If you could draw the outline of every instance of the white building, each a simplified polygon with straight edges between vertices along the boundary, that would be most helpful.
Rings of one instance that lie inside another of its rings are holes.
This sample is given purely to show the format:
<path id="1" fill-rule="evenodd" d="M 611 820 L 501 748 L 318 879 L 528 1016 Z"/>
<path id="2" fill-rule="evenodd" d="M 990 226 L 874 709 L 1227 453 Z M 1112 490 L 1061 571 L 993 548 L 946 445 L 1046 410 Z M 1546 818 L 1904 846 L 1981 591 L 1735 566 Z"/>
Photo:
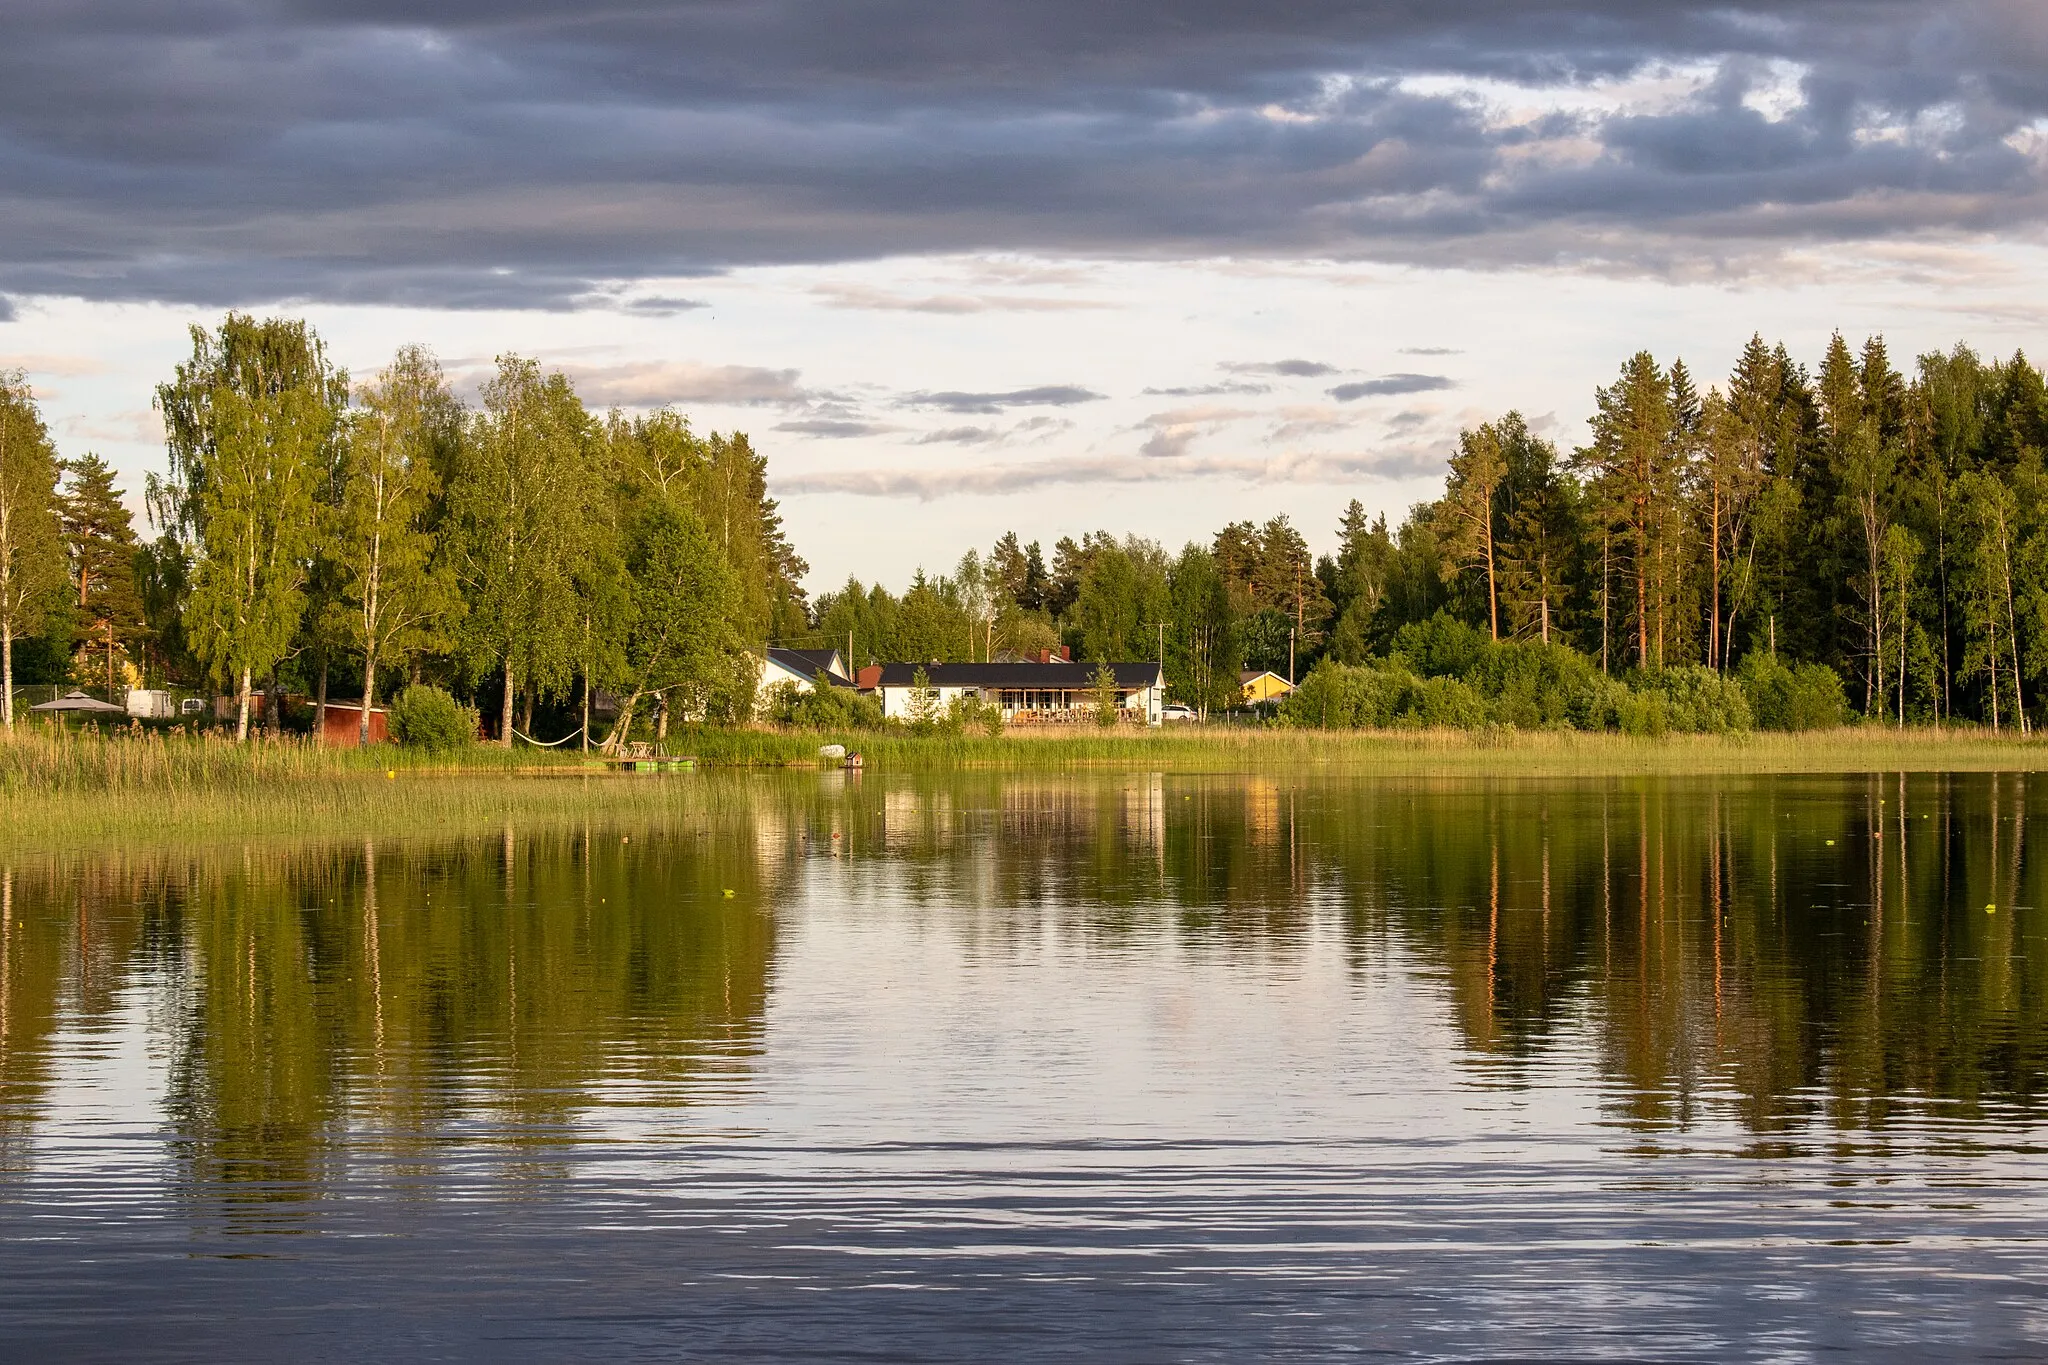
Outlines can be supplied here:
<path id="1" fill-rule="evenodd" d="M 1097 701 L 1096 682 L 1101 663 L 1056 661 L 1015 663 L 885 664 L 874 670 L 863 669 L 860 683 L 880 696 L 886 717 L 903 721 L 915 718 L 917 703 L 917 673 L 922 666 L 931 704 L 940 715 L 959 697 L 1000 706 L 1005 720 L 1014 723 L 1093 720 Z M 1164 701 L 1163 668 L 1156 662 L 1110 663 L 1123 716 L 1133 723 L 1158 724 Z"/>
<path id="2" fill-rule="evenodd" d="M 830 683 L 852 687 L 838 650 L 816 650 L 769 647 L 755 656 L 760 666 L 756 697 L 765 696 L 769 688 L 785 683 L 802 692 L 812 691 L 821 672 Z"/>

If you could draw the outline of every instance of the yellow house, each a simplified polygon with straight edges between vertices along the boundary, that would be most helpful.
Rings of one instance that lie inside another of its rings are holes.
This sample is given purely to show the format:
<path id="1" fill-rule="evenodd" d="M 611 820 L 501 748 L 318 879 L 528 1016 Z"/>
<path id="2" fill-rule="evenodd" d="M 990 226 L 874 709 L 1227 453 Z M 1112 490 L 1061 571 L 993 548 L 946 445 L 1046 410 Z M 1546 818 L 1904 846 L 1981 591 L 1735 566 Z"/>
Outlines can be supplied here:
<path id="1" fill-rule="evenodd" d="M 1245 671 L 1240 674 L 1241 692 L 1246 705 L 1275 704 L 1296 689 L 1294 685 L 1270 671 Z"/>

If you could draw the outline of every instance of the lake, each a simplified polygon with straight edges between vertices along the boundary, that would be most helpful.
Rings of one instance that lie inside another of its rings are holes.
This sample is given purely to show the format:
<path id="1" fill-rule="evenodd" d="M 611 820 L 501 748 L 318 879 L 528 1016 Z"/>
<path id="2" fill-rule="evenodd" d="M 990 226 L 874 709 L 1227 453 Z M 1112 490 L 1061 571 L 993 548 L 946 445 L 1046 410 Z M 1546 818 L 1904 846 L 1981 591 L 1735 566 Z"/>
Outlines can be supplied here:
<path id="1" fill-rule="evenodd" d="M 363 842 L 38 851 L 19 830 L 0 846 L 0 1358 L 19 1359 L 1214 1361 L 1309 1359 L 1928 1360 L 2048 1354 L 2048 909 L 2026 774 L 1488 781 L 1105 774 L 907 778 L 870 773 L 675 774 L 664 815 Z"/>

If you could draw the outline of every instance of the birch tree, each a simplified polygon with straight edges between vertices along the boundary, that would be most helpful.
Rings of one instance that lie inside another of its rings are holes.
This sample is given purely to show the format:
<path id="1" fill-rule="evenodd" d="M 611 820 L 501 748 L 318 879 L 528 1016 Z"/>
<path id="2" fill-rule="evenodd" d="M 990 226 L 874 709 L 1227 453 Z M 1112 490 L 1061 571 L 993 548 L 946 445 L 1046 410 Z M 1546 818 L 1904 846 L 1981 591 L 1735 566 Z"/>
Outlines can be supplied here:
<path id="1" fill-rule="evenodd" d="M 1956 495 L 1964 539 L 1960 547 L 1966 634 L 1962 668 L 1966 675 L 1982 670 L 1989 680 L 1988 711 L 1994 731 L 2000 729 L 2005 713 L 2002 678 L 2011 679 L 2011 708 L 2024 735 L 2029 727 L 2021 699 L 2021 665 L 2016 604 L 2014 552 L 2020 508 L 2012 489 L 1990 472 L 1973 470 L 1957 481 Z"/>
<path id="2" fill-rule="evenodd" d="M 732 573 L 694 510 L 657 499 L 642 512 L 631 530 L 625 563 L 630 601 L 630 624 L 625 633 L 624 663 L 628 693 L 604 748 L 616 752 L 629 733 L 639 704 L 650 697 L 666 700 L 679 693 L 685 710 L 704 715 L 717 708 L 722 693 L 732 690 L 742 670 L 741 643 L 736 625 L 739 593 Z"/>
<path id="3" fill-rule="evenodd" d="M 238 741 L 248 737 L 253 678 L 285 657 L 301 619 L 309 557 L 317 542 L 316 486 L 320 475 L 322 450 L 332 434 L 335 417 L 318 388 L 302 384 L 271 388 L 259 366 L 255 393 L 249 395 L 223 385 L 210 400 L 213 452 L 201 498 L 203 533 L 187 619 L 196 652 L 217 678 L 236 688 Z"/>
<path id="4" fill-rule="evenodd" d="M 65 594 L 68 584 L 60 532 L 56 492 L 58 461 L 32 392 L 21 372 L 0 373 L 0 722 L 11 733 L 14 722 L 14 641 L 41 628 L 49 610 Z"/>
<path id="5" fill-rule="evenodd" d="M 379 666 L 398 663 L 446 641 L 462 604 L 451 572 L 426 524 L 441 489 L 433 455 L 460 413 L 437 361 L 427 349 L 407 346 L 360 396 L 361 406 L 349 421 L 333 555 L 340 569 L 341 591 L 350 639 L 363 655 L 362 699 L 357 743 L 367 747 Z"/>
<path id="6" fill-rule="evenodd" d="M 560 373 L 544 375 L 536 361 L 507 354 L 499 358 L 497 375 L 484 386 L 484 406 L 464 444 L 447 498 L 455 565 L 469 607 L 464 652 L 479 671 L 500 671 L 504 689 L 500 707 L 499 743 L 509 748 L 513 743 L 515 698 L 522 683 L 532 693 L 557 690 L 567 681 L 582 652 L 584 633 L 576 585 L 577 570 L 588 551 L 592 517 L 603 495 L 590 420 L 568 382 Z"/>
<path id="7" fill-rule="evenodd" d="M 304 604 L 303 587 L 319 530 L 314 503 L 321 477 L 334 465 L 331 448 L 348 395 L 347 375 L 329 364 L 318 336 L 303 320 L 228 314 L 217 329 L 191 328 L 192 354 L 154 396 L 165 426 L 169 471 L 145 485 L 153 520 L 166 538 L 156 558 L 190 586 L 185 602 L 173 612 L 196 661 L 219 681 L 237 687 L 237 736 L 247 738 L 250 689 L 256 671 L 274 668 L 288 651 Z M 216 513 L 227 519 L 217 531 L 211 524 Z"/>

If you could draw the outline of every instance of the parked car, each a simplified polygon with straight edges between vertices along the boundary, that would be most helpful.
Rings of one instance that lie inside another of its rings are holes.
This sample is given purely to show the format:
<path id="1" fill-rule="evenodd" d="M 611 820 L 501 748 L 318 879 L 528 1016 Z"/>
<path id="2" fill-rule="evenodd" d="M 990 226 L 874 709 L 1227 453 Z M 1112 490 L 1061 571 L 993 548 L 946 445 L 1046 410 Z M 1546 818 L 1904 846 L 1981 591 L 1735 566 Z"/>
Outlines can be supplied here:
<path id="1" fill-rule="evenodd" d="M 1174 704 L 1163 707 L 1161 713 L 1161 723 L 1187 721 L 1192 721 L 1197 718 L 1196 713 L 1193 709 L 1183 705 Z"/>

